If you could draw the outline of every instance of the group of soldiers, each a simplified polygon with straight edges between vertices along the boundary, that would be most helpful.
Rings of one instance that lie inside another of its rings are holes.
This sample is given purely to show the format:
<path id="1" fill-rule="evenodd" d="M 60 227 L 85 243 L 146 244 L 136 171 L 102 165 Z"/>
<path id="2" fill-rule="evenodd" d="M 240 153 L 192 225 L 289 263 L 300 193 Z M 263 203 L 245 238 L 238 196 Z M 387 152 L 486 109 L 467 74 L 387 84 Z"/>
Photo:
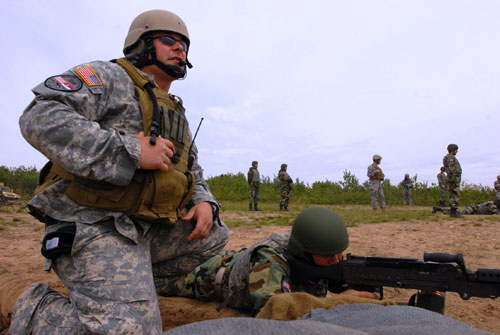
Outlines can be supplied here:
<path id="1" fill-rule="evenodd" d="M 249 211 L 261 211 L 258 206 L 260 187 L 260 174 L 258 170 L 258 161 L 253 161 L 251 166 L 247 174 L 247 179 L 249 186 Z M 289 199 L 293 181 L 287 172 L 287 164 L 283 163 L 280 168 L 278 175 L 278 179 L 280 183 L 280 211 L 288 211 Z"/>
<path id="2" fill-rule="evenodd" d="M 458 207 L 460 195 L 460 188 L 462 169 L 456 156 L 458 151 L 458 145 L 450 143 L 447 147 L 448 154 L 443 157 L 443 165 L 440 169 L 440 173 L 437 175 L 440 198 L 438 206 L 433 206 L 433 213 L 440 211 L 453 217 L 460 217 L 465 214 L 500 214 L 500 175 L 497 176 L 497 180 L 493 183 L 496 194 L 495 201 L 489 201 L 479 204 L 474 204 L 466 206 L 463 210 L 459 211 Z M 373 155 L 373 162 L 368 168 L 367 175 L 369 178 L 369 183 L 371 194 L 372 207 L 376 211 L 378 206 L 384 211 L 385 209 L 385 196 L 381 184 L 384 179 L 384 174 L 379 166 L 382 158 L 379 154 Z M 404 180 L 399 183 L 403 189 L 403 201 L 404 205 L 412 205 L 412 190 L 414 186 L 414 181 L 410 178 L 409 174 L 405 174 Z M 447 203 L 449 203 L 449 208 L 445 208 Z"/>

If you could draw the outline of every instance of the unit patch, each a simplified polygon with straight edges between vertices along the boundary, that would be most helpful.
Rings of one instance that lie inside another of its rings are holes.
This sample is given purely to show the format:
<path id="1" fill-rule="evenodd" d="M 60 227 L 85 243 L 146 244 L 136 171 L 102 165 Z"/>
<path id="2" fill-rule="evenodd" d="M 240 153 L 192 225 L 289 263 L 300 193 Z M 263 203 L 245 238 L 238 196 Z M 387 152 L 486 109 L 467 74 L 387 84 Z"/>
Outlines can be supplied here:
<path id="1" fill-rule="evenodd" d="M 282 292 L 287 293 L 291 293 L 292 291 L 292 290 L 289 278 L 287 277 L 283 277 L 282 280 L 281 284 L 282 288 Z"/>
<path id="2" fill-rule="evenodd" d="M 93 86 L 102 86 L 102 83 L 98 77 L 92 69 L 88 66 L 84 67 L 78 68 L 75 71 L 85 82 L 88 86 L 92 87 Z"/>
<path id="3" fill-rule="evenodd" d="M 45 86 L 51 89 L 61 91 L 77 91 L 81 88 L 83 84 L 81 80 L 77 77 L 73 75 L 59 75 L 57 76 L 53 76 L 48 78 L 45 82 Z"/>

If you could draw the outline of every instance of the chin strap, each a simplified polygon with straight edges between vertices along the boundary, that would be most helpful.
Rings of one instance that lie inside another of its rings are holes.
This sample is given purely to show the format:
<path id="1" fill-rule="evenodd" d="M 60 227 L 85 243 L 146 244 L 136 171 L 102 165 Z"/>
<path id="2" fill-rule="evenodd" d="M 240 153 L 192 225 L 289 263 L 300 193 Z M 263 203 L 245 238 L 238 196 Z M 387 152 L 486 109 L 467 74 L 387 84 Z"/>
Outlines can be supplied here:
<path id="1" fill-rule="evenodd" d="M 167 65 L 159 61 L 156 57 L 155 53 L 151 56 L 153 56 L 153 60 L 152 64 L 154 64 L 168 75 L 174 78 L 178 79 L 185 78 L 187 72 L 185 68 L 184 69 L 178 66 L 171 65 Z"/>

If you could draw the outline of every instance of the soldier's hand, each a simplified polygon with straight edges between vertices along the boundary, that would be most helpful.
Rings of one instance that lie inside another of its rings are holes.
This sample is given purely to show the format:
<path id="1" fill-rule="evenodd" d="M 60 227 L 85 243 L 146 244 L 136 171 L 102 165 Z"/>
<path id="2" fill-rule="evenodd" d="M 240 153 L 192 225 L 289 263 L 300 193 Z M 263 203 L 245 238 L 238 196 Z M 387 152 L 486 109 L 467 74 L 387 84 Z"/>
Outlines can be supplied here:
<path id="1" fill-rule="evenodd" d="M 195 228 L 192 232 L 186 239 L 186 241 L 190 241 L 198 239 L 202 239 L 206 238 L 209 234 L 213 224 L 213 218 L 212 207 L 209 202 L 201 202 L 191 208 L 185 216 L 181 218 L 184 221 L 196 220 L 196 224 Z"/>
<path id="2" fill-rule="evenodd" d="M 156 145 L 150 144 L 150 137 L 144 136 L 144 132 L 142 131 L 137 134 L 136 138 L 140 141 L 141 147 L 140 168 L 147 170 L 159 170 L 162 172 L 166 172 L 170 163 L 170 158 L 175 154 L 175 148 L 172 142 L 157 136 L 156 141 Z"/>

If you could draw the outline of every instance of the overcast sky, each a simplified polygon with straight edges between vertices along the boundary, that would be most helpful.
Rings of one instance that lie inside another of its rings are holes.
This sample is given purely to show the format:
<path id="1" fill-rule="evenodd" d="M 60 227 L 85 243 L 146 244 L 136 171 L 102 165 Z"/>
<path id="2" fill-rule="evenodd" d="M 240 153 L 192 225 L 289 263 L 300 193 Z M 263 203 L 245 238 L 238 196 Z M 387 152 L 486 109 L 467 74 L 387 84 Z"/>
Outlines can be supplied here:
<path id="1" fill-rule="evenodd" d="M 189 58 L 194 67 L 185 80 L 174 83 L 170 92 L 183 98 L 193 133 L 201 117 L 204 121 L 196 140 L 206 177 L 247 171 L 252 160 L 258 160 L 261 175 L 272 177 L 277 174 L 281 163 L 287 163 L 290 176 L 306 182 L 342 180 L 343 170 L 349 170 L 363 182 L 373 153 L 383 156 L 381 168 L 393 184 L 402 180 L 405 173 L 418 176 L 418 180 L 435 183 L 448 143 L 458 143 L 464 182 L 491 186 L 500 170 L 500 0 L 419 0 L 279 1 L 265 0 L 92 1 L 3 0 L 0 16 L 2 71 L 0 109 L 2 116 L 0 135 L 0 165 L 42 167 L 47 159 L 25 142 L 20 133 L 18 119 L 33 97 L 31 89 L 46 78 L 88 61 L 113 59 L 122 56 L 123 42 L 131 22 L 139 13 L 152 9 L 165 9 L 177 13 L 187 24 L 191 39 Z"/>

